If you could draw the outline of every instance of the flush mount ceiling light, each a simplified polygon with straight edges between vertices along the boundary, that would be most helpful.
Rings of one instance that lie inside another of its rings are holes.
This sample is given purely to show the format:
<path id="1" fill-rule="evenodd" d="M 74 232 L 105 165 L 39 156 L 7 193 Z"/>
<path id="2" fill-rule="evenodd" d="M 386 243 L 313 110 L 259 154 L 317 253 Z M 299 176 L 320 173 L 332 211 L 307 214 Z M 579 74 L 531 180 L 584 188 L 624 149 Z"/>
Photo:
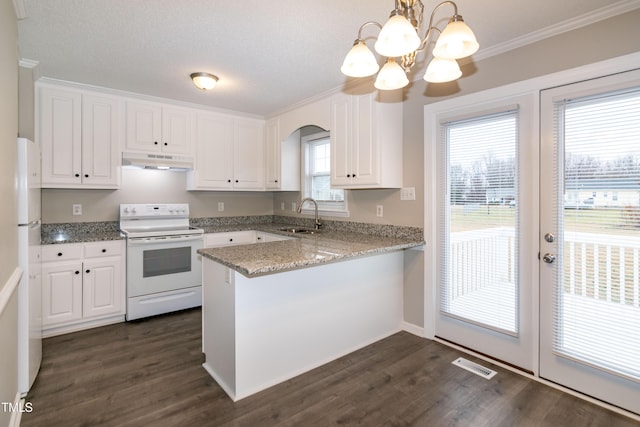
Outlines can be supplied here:
<path id="1" fill-rule="evenodd" d="M 457 80 L 462 73 L 456 60 L 469 56 L 476 52 L 479 46 L 473 33 L 458 13 L 457 6 L 453 1 L 443 1 L 433 8 L 425 35 L 420 39 L 419 32 L 423 21 L 424 5 L 421 0 L 395 0 L 395 7 L 385 25 L 372 21 L 362 24 L 358 32 L 358 37 L 346 57 L 341 68 L 342 73 L 351 77 L 367 77 L 379 72 L 375 82 L 375 87 L 381 90 L 392 90 L 401 88 L 410 83 L 406 75 L 414 65 L 417 54 L 426 48 L 428 40 L 436 30 L 439 34 L 432 52 L 433 57 L 424 76 L 425 81 L 435 83 Z M 388 58 L 381 70 L 377 59 L 367 46 L 362 36 L 363 29 L 371 25 L 381 28 L 374 45 L 376 53 Z M 434 16 L 437 10 L 446 5 L 453 6 L 454 12 L 443 31 L 433 25 Z"/>
<path id="2" fill-rule="evenodd" d="M 190 76 L 194 84 L 197 88 L 201 90 L 206 91 L 213 89 L 218 81 L 218 77 L 214 75 L 208 73 L 202 72 L 192 73 Z"/>

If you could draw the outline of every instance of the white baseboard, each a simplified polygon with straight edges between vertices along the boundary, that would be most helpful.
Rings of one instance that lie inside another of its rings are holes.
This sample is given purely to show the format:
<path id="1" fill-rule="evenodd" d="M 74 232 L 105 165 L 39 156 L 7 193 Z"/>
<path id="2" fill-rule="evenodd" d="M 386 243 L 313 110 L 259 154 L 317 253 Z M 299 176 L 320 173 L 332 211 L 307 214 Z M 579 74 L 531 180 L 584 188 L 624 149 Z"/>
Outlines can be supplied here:
<path id="1" fill-rule="evenodd" d="M 403 330 L 407 332 L 420 337 L 423 338 L 425 337 L 424 332 L 424 328 L 407 322 L 403 321 L 401 325 L 402 329 Z"/>
<path id="2" fill-rule="evenodd" d="M 125 322 L 125 317 L 122 313 L 121 315 L 117 315 L 103 318 L 65 325 L 43 328 L 42 337 L 46 338 L 69 333 L 117 323 Z"/>

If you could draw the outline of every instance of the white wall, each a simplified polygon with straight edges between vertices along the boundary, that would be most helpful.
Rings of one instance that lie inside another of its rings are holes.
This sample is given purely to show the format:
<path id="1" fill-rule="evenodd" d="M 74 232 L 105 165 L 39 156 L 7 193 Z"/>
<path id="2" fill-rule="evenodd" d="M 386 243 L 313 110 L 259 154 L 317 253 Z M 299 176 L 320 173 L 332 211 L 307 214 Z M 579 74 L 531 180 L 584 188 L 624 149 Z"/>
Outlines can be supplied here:
<path id="1" fill-rule="evenodd" d="M 17 391 L 17 296 L 15 291 L 8 295 L 9 283 L 18 265 L 17 254 L 17 217 L 15 184 L 16 180 L 16 139 L 18 131 L 18 63 L 17 40 L 18 36 L 16 16 L 11 0 L 0 0 L 0 175 L 0 234 L 2 238 L 0 249 L 0 308 L 4 307 L 0 315 L 0 402 L 14 402 Z M 12 413 L 3 411 L 0 406 L 0 426 L 8 426 Z M 7 300 L 6 305 L 2 304 L 3 297 Z"/>

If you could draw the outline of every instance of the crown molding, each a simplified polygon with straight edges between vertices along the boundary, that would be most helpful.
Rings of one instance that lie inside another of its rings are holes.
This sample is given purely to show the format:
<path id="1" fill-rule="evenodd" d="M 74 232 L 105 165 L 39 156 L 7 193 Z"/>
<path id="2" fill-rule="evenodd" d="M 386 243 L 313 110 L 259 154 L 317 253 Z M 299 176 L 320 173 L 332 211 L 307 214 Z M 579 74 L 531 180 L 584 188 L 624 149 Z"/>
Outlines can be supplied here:
<path id="1" fill-rule="evenodd" d="M 485 49 L 481 49 L 472 57 L 474 61 L 477 61 L 501 54 L 557 35 L 587 26 L 600 21 L 632 11 L 640 8 L 640 0 L 622 0 L 616 3 L 570 19 L 562 22 L 490 47 Z M 462 63 L 467 62 L 463 60 Z"/>

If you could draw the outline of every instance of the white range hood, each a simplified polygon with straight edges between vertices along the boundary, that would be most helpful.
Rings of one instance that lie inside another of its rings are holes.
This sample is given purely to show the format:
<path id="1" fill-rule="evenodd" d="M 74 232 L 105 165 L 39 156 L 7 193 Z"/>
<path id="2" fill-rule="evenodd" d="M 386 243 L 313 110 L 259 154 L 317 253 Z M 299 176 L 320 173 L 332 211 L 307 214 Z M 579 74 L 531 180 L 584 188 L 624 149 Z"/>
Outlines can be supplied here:
<path id="1" fill-rule="evenodd" d="M 194 165 L 194 160 L 192 156 L 149 153 L 123 152 L 122 157 L 122 167 L 131 167 L 149 169 L 184 171 L 192 170 Z"/>

